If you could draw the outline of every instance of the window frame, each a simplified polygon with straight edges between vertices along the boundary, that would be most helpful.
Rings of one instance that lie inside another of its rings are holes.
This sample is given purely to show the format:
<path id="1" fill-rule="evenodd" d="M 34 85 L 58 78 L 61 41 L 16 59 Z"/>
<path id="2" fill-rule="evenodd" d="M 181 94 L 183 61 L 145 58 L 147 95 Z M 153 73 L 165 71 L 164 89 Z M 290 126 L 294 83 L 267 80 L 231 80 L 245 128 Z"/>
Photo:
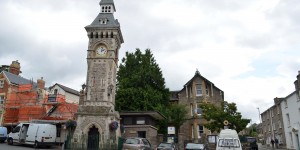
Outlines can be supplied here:
<path id="1" fill-rule="evenodd" d="M 0 88 L 4 88 L 4 80 L 2 79 L 0 79 Z"/>
<path id="2" fill-rule="evenodd" d="M 5 100 L 3 99 L 5 99 L 5 95 L 0 95 L 0 105 L 3 105 Z M 4 98 L 1 98 L 2 97 Z"/>
<path id="3" fill-rule="evenodd" d="M 197 83 L 196 85 L 195 83 L 195 86 L 196 96 L 202 96 L 203 95 L 202 88 L 202 84 Z M 198 92 L 199 92 L 199 93 L 198 94 Z"/>

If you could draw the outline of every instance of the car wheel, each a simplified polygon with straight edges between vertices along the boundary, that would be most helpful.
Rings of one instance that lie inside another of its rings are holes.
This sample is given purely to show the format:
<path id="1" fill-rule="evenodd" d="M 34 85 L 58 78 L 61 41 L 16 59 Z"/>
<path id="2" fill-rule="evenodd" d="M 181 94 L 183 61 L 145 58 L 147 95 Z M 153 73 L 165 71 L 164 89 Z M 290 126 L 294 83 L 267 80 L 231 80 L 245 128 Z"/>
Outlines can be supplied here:
<path id="1" fill-rule="evenodd" d="M 9 138 L 7 141 L 8 145 L 13 145 L 13 139 Z"/>
<path id="2" fill-rule="evenodd" d="M 36 140 L 33 146 L 34 148 L 38 148 L 38 142 Z"/>

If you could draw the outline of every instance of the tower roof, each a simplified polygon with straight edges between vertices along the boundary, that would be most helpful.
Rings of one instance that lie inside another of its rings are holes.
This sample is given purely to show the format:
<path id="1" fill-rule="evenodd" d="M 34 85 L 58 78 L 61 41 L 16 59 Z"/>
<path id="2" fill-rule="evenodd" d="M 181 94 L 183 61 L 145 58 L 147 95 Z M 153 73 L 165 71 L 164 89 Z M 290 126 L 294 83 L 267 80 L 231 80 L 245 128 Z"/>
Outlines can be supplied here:
<path id="1" fill-rule="evenodd" d="M 101 5 L 99 6 L 106 5 L 113 5 L 114 10 L 116 10 L 114 5 L 114 1 L 112 0 L 101 0 L 99 4 Z"/>
<path id="2" fill-rule="evenodd" d="M 115 19 L 112 13 L 99 13 L 98 15 L 90 25 L 86 26 L 86 28 L 94 27 L 109 28 L 113 28 L 118 27 L 116 28 L 120 27 L 120 25 L 117 19 Z M 106 23 L 101 23 L 101 21 L 106 21 Z"/>
<path id="3" fill-rule="evenodd" d="M 101 0 L 99 4 L 100 4 L 100 13 L 98 15 L 90 25 L 86 26 L 86 28 L 94 27 L 109 28 L 119 28 L 120 26 L 120 25 L 117 19 L 115 19 L 113 14 L 115 11 L 116 10 L 115 7 L 113 0 Z"/>

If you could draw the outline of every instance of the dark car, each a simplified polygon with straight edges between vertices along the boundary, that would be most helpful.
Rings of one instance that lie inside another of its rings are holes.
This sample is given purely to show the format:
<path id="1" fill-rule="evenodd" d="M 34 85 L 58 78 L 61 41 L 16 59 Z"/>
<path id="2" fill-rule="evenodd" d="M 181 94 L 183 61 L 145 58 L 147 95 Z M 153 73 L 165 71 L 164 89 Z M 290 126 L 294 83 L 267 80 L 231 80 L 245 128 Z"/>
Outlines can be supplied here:
<path id="1" fill-rule="evenodd" d="M 208 150 L 208 148 L 207 144 L 192 143 L 187 143 L 185 147 L 185 150 Z"/>
<path id="2" fill-rule="evenodd" d="M 160 143 L 156 149 L 157 150 L 178 150 L 178 148 L 175 143 L 171 143 L 164 142 Z"/>
<path id="3" fill-rule="evenodd" d="M 123 144 L 123 149 L 121 150 L 142 150 L 140 149 L 145 150 L 153 150 L 153 149 L 150 143 L 146 138 L 133 137 L 131 138 L 126 138 L 125 142 Z"/>
<path id="4" fill-rule="evenodd" d="M 247 147 L 247 149 L 254 150 L 258 150 L 258 145 L 255 137 L 247 137 L 247 143 L 245 144 Z"/>

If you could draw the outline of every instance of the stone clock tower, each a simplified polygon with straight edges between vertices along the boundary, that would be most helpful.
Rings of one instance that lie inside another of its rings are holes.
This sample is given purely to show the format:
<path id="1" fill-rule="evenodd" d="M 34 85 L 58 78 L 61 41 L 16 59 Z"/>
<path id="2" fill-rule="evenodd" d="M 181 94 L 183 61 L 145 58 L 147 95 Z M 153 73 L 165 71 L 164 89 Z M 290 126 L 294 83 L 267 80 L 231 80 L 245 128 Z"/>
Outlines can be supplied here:
<path id="1" fill-rule="evenodd" d="M 100 0 L 100 12 L 93 22 L 89 25 L 85 27 L 89 40 L 87 54 L 87 74 L 86 85 L 83 85 L 83 88 L 81 92 L 81 96 L 77 113 L 77 125 L 73 137 L 72 143 L 80 145 L 81 149 L 90 148 L 92 149 L 98 146 L 103 148 L 103 145 L 112 144 L 116 143 L 119 135 L 120 137 L 119 118 L 119 113 L 115 111 L 116 74 L 118 61 L 118 56 L 120 47 L 123 42 L 123 39 L 118 20 L 114 18 L 115 6 L 113 0 Z"/>

